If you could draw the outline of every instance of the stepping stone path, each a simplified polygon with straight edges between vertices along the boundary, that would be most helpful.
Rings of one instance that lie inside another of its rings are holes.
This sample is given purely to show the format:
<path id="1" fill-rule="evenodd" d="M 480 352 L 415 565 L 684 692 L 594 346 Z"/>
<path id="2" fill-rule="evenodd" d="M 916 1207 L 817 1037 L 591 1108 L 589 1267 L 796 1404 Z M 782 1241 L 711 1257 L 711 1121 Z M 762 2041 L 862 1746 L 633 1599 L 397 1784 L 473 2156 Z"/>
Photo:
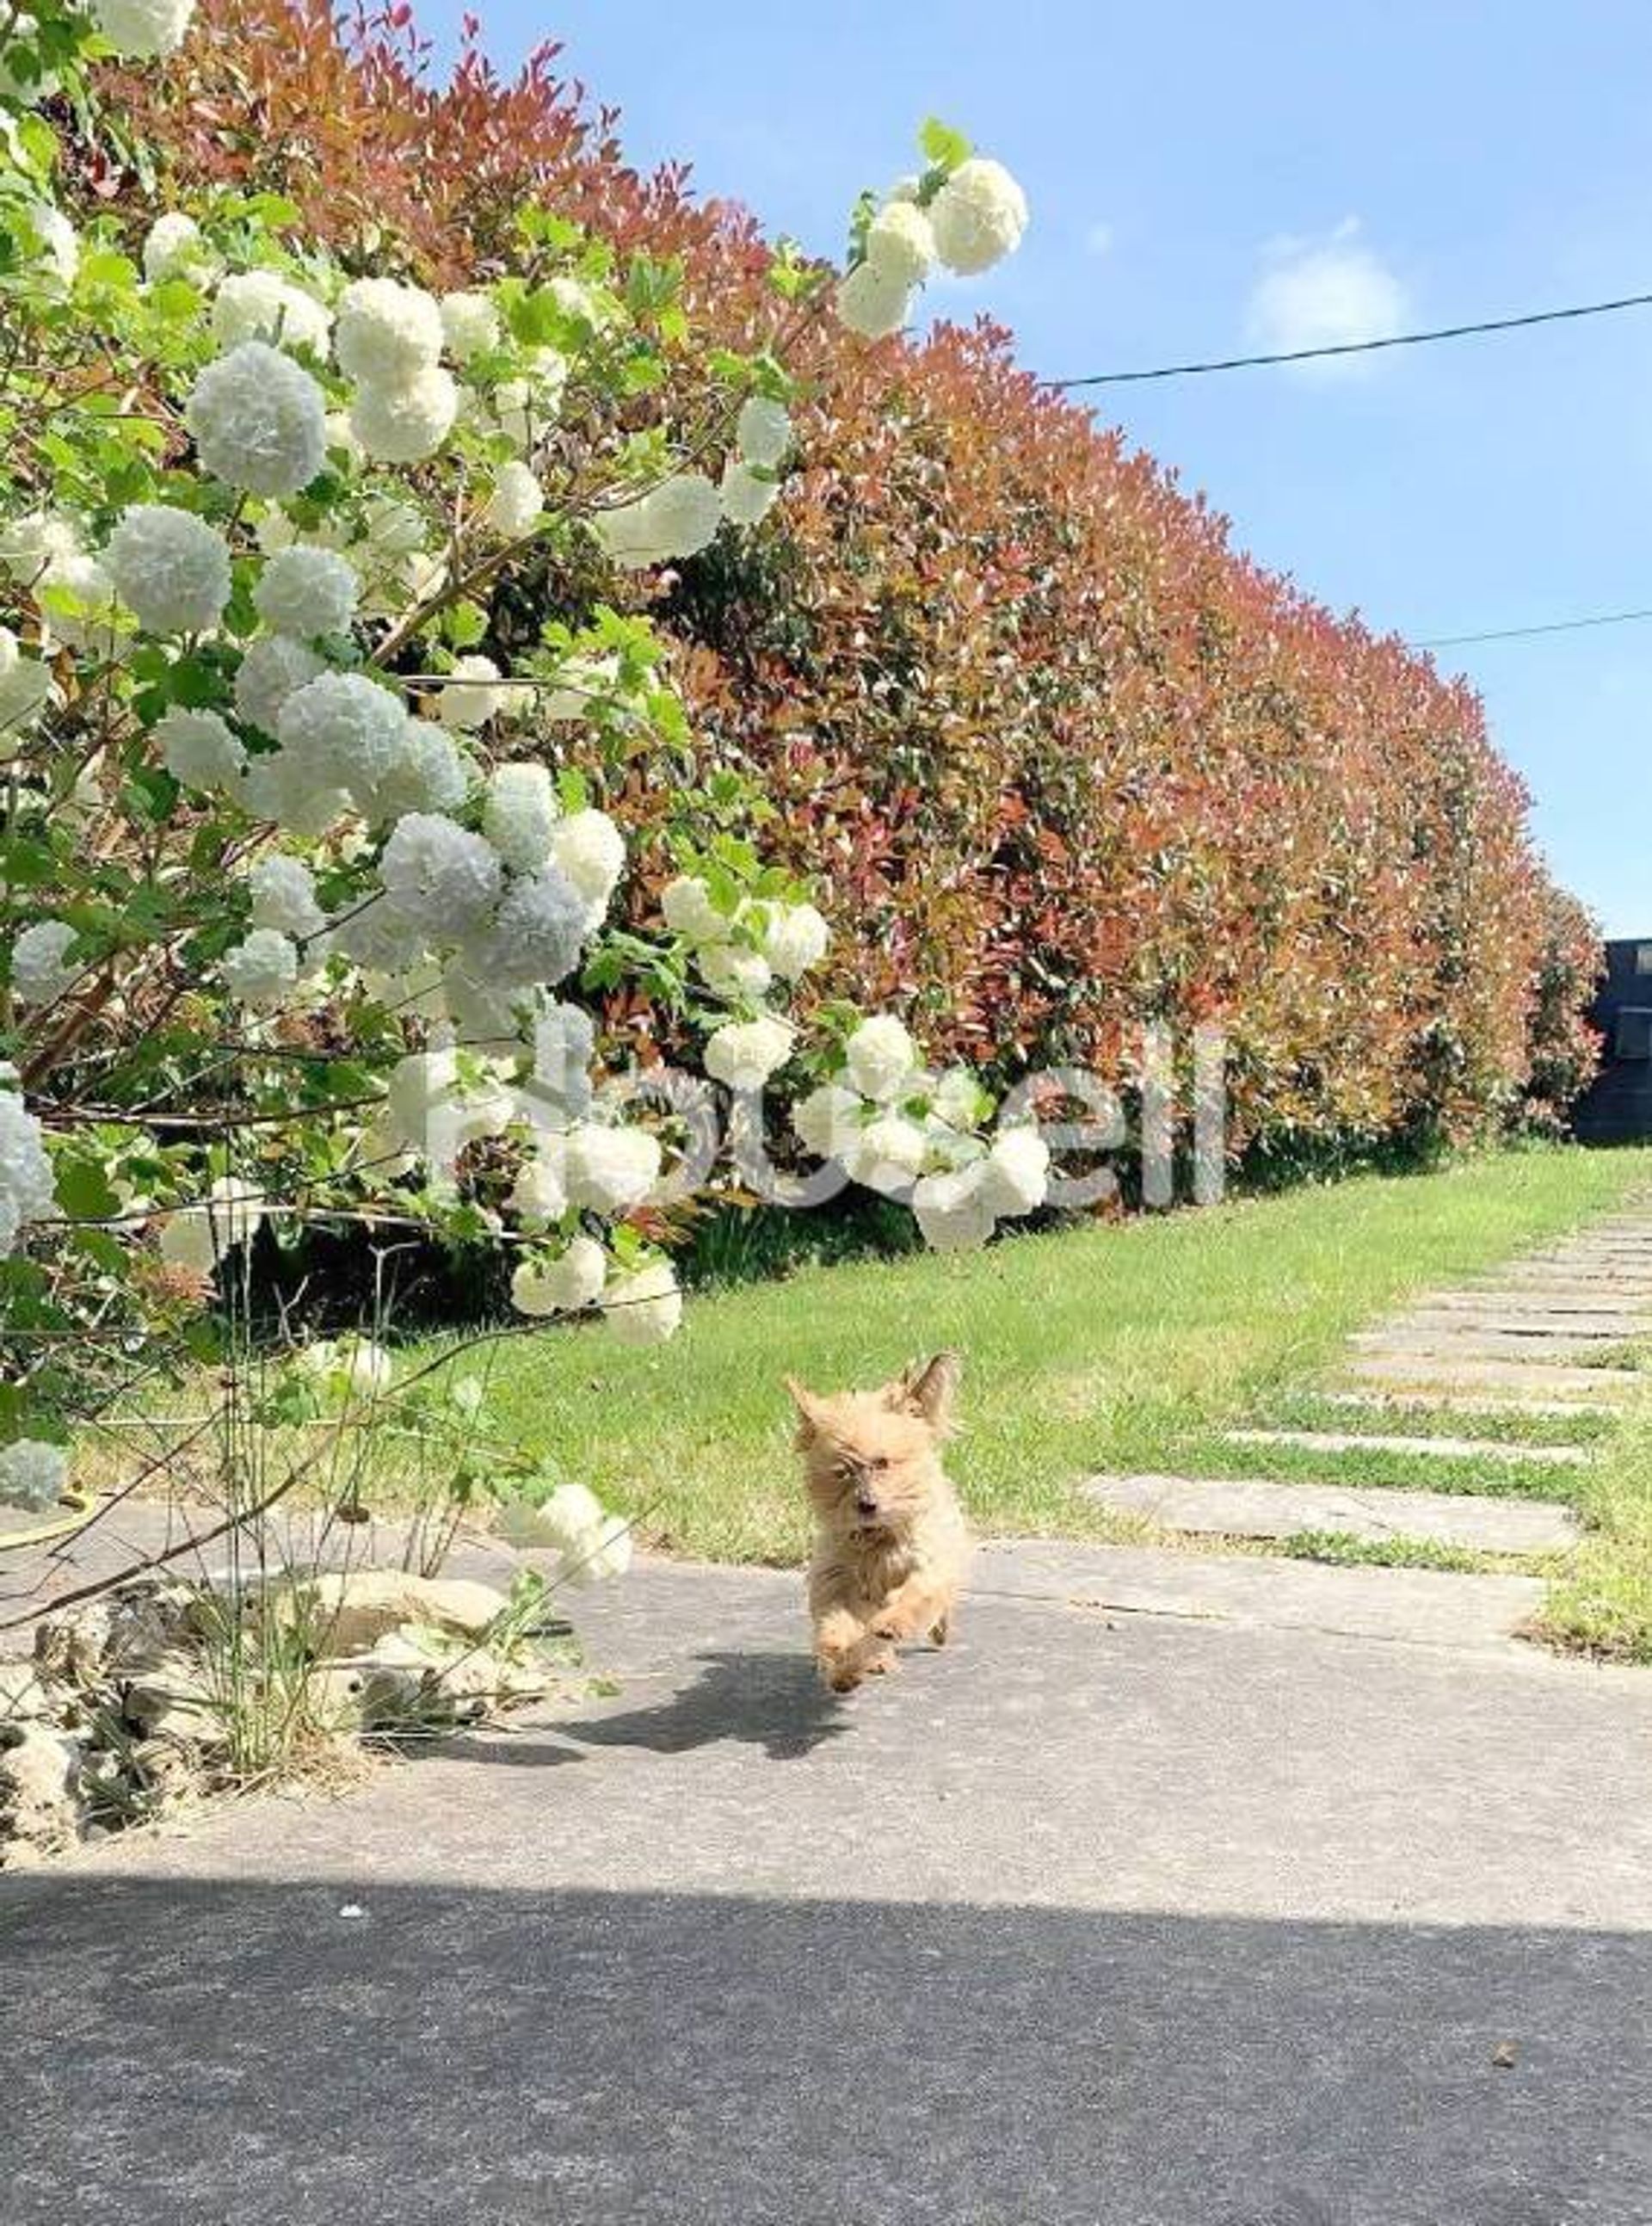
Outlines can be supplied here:
<path id="1" fill-rule="evenodd" d="M 1440 1482 L 1475 1464 L 1474 1485 L 1524 1466 L 1580 1470 L 1594 1457 L 1589 1446 L 1569 1441 L 1563 1417 L 1620 1414 L 1652 1379 L 1620 1361 L 1620 1350 L 1652 1337 L 1652 1205 L 1642 1213 L 1624 1212 L 1515 1261 L 1469 1287 L 1424 1293 L 1392 1320 L 1350 1336 L 1342 1387 L 1314 1395 L 1350 1412 L 1347 1429 L 1248 1428 L 1228 1432 L 1230 1444 L 1325 1455 L 1328 1468 L 1351 1455 L 1364 1456 L 1358 1483 L 1145 1475 L 1099 1476 L 1084 1488 L 1097 1504 L 1191 1540 L 1269 1539 L 1313 1531 L 1361 1542 L 1415 1542 L 1513 1556 L 1566 1553 L 1581 1536 L 1574 1511 L 1556 1501 L 1478 1491 L 1414 1490 L 1371 1481 L 1372 1455 L 1440 1462 Z M 1319 1568 L 1311 1593 L 1314 1614 L 1363 1616 L 1374 1597 L 1359 1581 L 1376 1574 L 1410 1580 L 1382 1591 L 1383 1635 L 1431 1644 L 1458 1618 L 1479 1644 L 1512 1638 L 1540 1607 L 1543 1587 L 1533 1577 L 1349 1568 Z M 1217 1565 L 1226 1576 L 1187 1553 L 1167 1555 L 1155 1578 L 1166 1589 L 1232 1613 L 1308 1564 L 1253 1558 Z M 1407 1408 L 1554 1417 L 1546 1442 L 1406 1430 Z"/>

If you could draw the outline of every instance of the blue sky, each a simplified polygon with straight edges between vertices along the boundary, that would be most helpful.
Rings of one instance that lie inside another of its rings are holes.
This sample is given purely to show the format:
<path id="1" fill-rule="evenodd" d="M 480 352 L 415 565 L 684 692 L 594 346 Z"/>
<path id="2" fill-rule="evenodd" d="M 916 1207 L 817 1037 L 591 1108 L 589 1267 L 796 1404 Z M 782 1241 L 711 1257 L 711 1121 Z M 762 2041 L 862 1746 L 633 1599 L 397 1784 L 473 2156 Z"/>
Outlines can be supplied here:
<path id="1" fill-rule="evenodd" d="M 1153 10 L 1074 0 L 843 0 L 810 10 L 720 0 L 683 13 L 652 0 L 502 0 L 486 14 L 489 49 L 505 63 L 546 35 L 562 41 L 565 71 L 622 111 L 621 137 L 634 162 L 689 159 L 700 190 L 742 199 L 769 226 L 836 252 L 854 194 L 909 167 L 916 122 L 937 111 L 1010 164 L 1028 188 L 1033 224 L 1020 255 L 982 281 L 931 295 L 939 308 L 988 307 L 1017 331 L 1021 360 L 1052 378 L 1344 334 L 1460 321 L 1652 289 L 1652 10 L 1641 0 L 1587 0 L 1563 11 L 1541 0 L 1297 0 L 1248 10 L 1203 0 Z M 1231 520 L 1236 541 L 1326 601 L 1416 639 L 1652 604 L 1652 309 L 1518 335 L 1395 353 L 1350 372 L 1261 371 L 1108 394 L 1099 407 Z M 1496 738 L 1534 790 L 1535 829 L 1557 871 L 1619 934 L 1652 930 L 1652 889 L 1642 863 L 1652 803 L 1652 624 L 1440 653 L 1484 693 Z M 452 0 L 427 0 L 422 17 L 440 37 L 458 21 Z"/>

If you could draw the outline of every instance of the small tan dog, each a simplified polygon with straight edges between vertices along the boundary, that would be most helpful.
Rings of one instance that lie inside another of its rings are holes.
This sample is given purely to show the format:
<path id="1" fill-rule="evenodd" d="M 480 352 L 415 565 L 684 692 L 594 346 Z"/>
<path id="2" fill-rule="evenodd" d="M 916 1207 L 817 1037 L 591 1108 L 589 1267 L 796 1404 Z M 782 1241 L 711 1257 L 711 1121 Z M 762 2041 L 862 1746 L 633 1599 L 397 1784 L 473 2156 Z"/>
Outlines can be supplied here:
<path id="1" fill-rule="evenodd" d="M 949 1637 L 969 1558 L 969 1541 L 961 1507 L 941 1465 L 940 1446 L 950 1431 L 960 1361 L 956 1353 L 942 1352 L 876 1390 L 820 1396 L 786 1379 L 799 1419 L 797 1437 L 818 1530 L 807 1576 L 816 1662 L 823 1681 L 836 1692 L 851 1691 L 867 1676 L 886 1674 L 897 1666 L 896 1645 L 927 1633 L 937 1646 Z"/>

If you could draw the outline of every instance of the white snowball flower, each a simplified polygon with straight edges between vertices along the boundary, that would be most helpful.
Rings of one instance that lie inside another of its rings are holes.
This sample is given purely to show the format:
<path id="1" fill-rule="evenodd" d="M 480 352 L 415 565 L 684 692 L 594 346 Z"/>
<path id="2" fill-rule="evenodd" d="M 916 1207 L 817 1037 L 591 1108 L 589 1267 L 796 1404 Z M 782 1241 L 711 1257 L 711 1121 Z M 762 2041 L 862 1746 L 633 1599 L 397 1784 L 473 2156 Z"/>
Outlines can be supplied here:
<path id="1" fill-rule="evenodd" d="M 931 1093 L 931 1110 L 939 1119 L 962 1133 L 977 1129 L 991 1111 L 994 1101 L 968 1067 L 953 1067 L 941 1075 Z"/>
<path id="2" fill-rule="evenodd" d="M 340 367 L 350 376 L 372 387 L 404 387 L 437 363 L 445 340 L 443 322 L 437 299 L 422 289 L 385 277 L 365 277 L 347 285 L 338 301 L 334 333 L 335 353 Z"/>
<path id="3" fill-rule="evenodd" d="M 0 1257 L 11 1252 L 24 1225 L 54 1212 L 54 1187 L 50 1161 L 46 1154 L 41 1125 L 25 1106 L 19 1093 L 0 1074 Z"/>
<path id="4" fill-rule="evenodd" d="M 911 289 L 868 261 L 857 264 L 836 286 L 835 299 L 839 319 L 851 331 L 868 340 L 879 340 L 897 333 L 907 321 L 911 308 Z"/>
<path id="5" fill-rule="evenodd" d="M 588 717 L 600 699 L 612 696 L 620 680 L 620 659 L 617 653 L 604 654 L 575 653 L 565 659 L 559 670 L 559 687 L 539 694 L 537 709 L 541 722 L 561 722 Z"/>
<path id="6" fill-rule="evenodd" d="M 255 640 L 245 651 L 235 680 L 235 707 L 242 718 L 272 737 L 277 733 L 281 709 L 290 696 L 326 670 L 324 660 L 303 642 L 276 634 Z"/>
<path id="7" fill-rule="evenodd" d="M 388 1350 L 369 1339 L 359 1337 L 340 1341 L 321 1339 L 304 1347 L 298 1362 L 304 1373 L 320 1380 L 326 1388 L 354 1397 L 372 1400 L 390 1390 L 394 1380 L 394 1360 Z"/>
<path id="8" fill-rule="evenodd" d="M 478 291 L 461 290 L 442 296 L 437 304 L 447 353 L 455 363 L 464 364 L 475 355 L 496 347 L 501 336 L 502 326 L 499 312 L 489 296 Z"/>
<path id="9" fill-rule="evenodd" d="M 455 941 L 477 932 L 491 915 L 499 898 L 502 874 L 499 859 L 488 842 L 440 814 L 413 813 L 397 820 L 380 861 L 379 875 L 397 909 L 427 929 L 433 939 Z"/>
<path id="10" fill-rule="evenodd" d="M 536 1150 L 523 1161 L 507 1200 L 508 1205 L 527 1228 L 543 1228 L 562 1219 L 569 1209 L 562 1140 L 555 1135 L 544 1135 Z"/>
<path id="11" fill-rule="evenodd" d="M 43 920 L 27 927 L 16 937 L 11 950 L 11 984 L 16 997 L 25 1006 L 50 1005 L 73 984 L 80 970 L 76 964 L 66 960 L 66 953 L 76 939 L 76 930 L 62 921 Z"/>
<path id="12" fill-rule="evenodd" d="M 521 983 L 505 984 L 488 973 L 490 938 L 485 934 L 451 957 L 436 974 L 434 1002 L 425 1008 L 431 1018 L 446 1019 L 453 1027 L 454 1045 L 470 1048 L 486 1048 L 496 1056 L 515 1058 L 522 1048 L 528 1023 L 524 1017 L 524 1006 L 532 1002 Z"/>
<path id="13" fill-rule="evenodd" d="M 1031 1212 L 1044 1203 L 1047 1192 L 1050 1162 L 1049 1148 L 1033 1126 L 1020 1126 L 1001 1130 L 993 1140 L 985 1161 L 984 1192 L 995 1214 L 1007 1218 Z"/>
<path id="14" fill-rule="evenodd" d="M 60 287 L 66 291 L 73 285 L 79 264 L 79 241 L 73 226 L 60 210 L 44 201 L 25 201 L 18 211 L 37 238 L 39 257 L 48 269 Z"/>
<path id="15" fill-rule="evenodd" d="M 118 658 L 130 634 L 131 618 L 121 609 L 113 581 L 99 560 L 81 554 L 54 558 L 35 583 L 35 595 L 51 636 L 71 647 L 109 662 Z"/>
<path id="16" fill-rule="evenodd" d="M 517 691 L 503 681 L 499 668 L 490 658 L 480 654 L 466 654 L 456 658 L 451 676 L 444 681 L 437 699 L 436 716 L 444 726 L 464 732 L 475 732 L 493 718 L 514 709 Z"/>
<path id="17" fill-rule="evenodd" d="M 508 1504 L 502 1513 L 500 1530 L 515 1545 L 547 1547 L 561 1552 L 571 1562 L 599 1549 L 607 1517 L 597 1498 L 583 1485 L 571 1484 L 560 1486 L 537 1506 L 520 1499 Z"/>
<path id="18" fill-rule="evenodd" d="M 686 473 L 669 478 L 637 499 L 598 513 L 589 523 L 605 553 L 620 563 L 633 569 L 690 556 L 710 544 L 721 518 L 721 499 L 717 487 L 702 473 Z"/>
<path id="19" fill-rule="evenodd" d="M 778 479 L 763 477 L 740 459 L 731 456 L 726 462 L 720 486 L 720 494 L 725 517 L 734 525 L 747 527 L 759 523 L 777 500 L 780 491 Z"/>
<path id="20" fill-rule="evenodd" d="M 550 860 L 590 907 L 605 910 L 626 862 L 625 839 L 614 822 L 600 810 L 587 809 L 558 822 L 550 837 Z"/>
<path id="21" fill-rule="evenodd" d="M 270 270 L 257 270 L 226 276 L 213 296 L 212 329 L 221 347 L 230 351 L 251 340 L 276 348 L 306 347 L 325 360 L 330 347 L 331 319 L 326 307 L 290 280 Z"/>
<path id="22" fill-rule="evenodd" d="M 22 582 L 33 582 L 56 560 L 82 554 L 79 536 L 73 521 L 60 512 L 35 511 L 0 524 L 0 566 Z"/>
<path id="23" fill-rule="evenodd" d="M 213 1180 L 204 1200 L 168 1212 L 162 1223 L 159 1238 L 160 1250 L 168 1263 L 202 1275 L 211 1274 L 228 1252 L 251 1240 L 264 1218 L 264 1196 L 256 1186 L 238 1177 L 222 1176 Z"/>
<path id="24" fill-rule="evenodd" d="M 462 803 L 470 781 L 466 765 L 448 733 L 430 721 L 410 717 L 403 731 L 398 757 L 362 799 L 362 808 L 373 820 L 384 820 L 414 812 L 448 812 Z"/>
<path id="25" fill-rule="evenodd" d="M 914 1185 L 911 1203 L 924 1242 L 936 1250 L 970 1250 L 985 1243 L 994 1230 L 994 1216 L 983 1179 L 984 1161 L 924 1177 Z"/>
<path id="26" fill-rule="evenodd" d="M 607 1263 L 600 1244 L 582 1234 L 573 1238 L 564 1251 L 555 1261 L 526 1260 L 516 1269 L 511 1284 L 512 1304 L 521 1312 L 535 1318 L 581 1311 L 594 1305 L 603 1293 Z"/>
<path id="27" fill-rule="evenodd" d="M 626 1574 L 632 1560 L 632 1525 L 620 1516 L 605 1517 L 594 1546 L 575 1563 L 570 1563 L 567 1573 L 570 1581 L 581 1584 L 615 1580 Z M 680 1320 L 680 1300 L 669 1327 L 664 1327 L 664 1313 L 656 1312 L 648 1339 L 633 1339 L 636 1343 L 670 1335 Z"/>
<path id="28" fill-rule="evenodd" d="M 706 882 L 697 876 L 685 875 L 675 878 L 662 892 L 661 907 L 667 927 L 696 943 L 726 940 L 734 925 L 732 917 L 716 910 Z"/>
<path id="29" fill-rule="evenodd" d="M 231 995 L 253 1007 L 270 1008 L 283 1003 L 296 984 L 299 957 L 291 939 L 272 928 L 259 927 L 252 929 L 242 943 L 226 952 L 220 964 L 224 980 Z"/>
<path id="30" fill-rule="evenodd" d="M 40 1440 L 22 1438 L 0 1447 L 0 1504 L 38 1512 L 54 1506 L 61 1497 L 68 1479 L 68 1454 L 64 1447 Z"/>
<path id="31" fill-rule="evenodd" d="M 516 539 L 527 533 L 543 513 L 545 506 L 543 493 L 537 478 L 525 463 L 513 460 L 501 467 L 482 513 L 485 522 L 506 538 Z"/>
<path id="32" fill-rule="evenodd" d="M 272 929 L 289 936 L 305 939 L 321 932 L 326 918 L 316 899 L 314 874 L 303 861 L 285 854 L 270 852 L 256 862 L 248 874 L 251 921 L 256 927 Z"/>
<path id="33" fill-rule="evenodd" d="M 326 465 L 326 397 L 314 378 L 298 364 L 262 341 L 248 340 L 236 347 L 202 370 L 188 398 L 184 416 L 205 469 L 230 485 L 266 497 L 292 496 L 315 479 Z"/>
<path id="34" fill-rule="evenodd" d="M 898 1113 L 884 1111 L 861 1129 L 849 1170 L 857 1180 L 885 1193 L 902 1191 L 924 1170 L 929 1142 L 922 1127 Z"/>
<path id="35" fill-rule="evenodd" d="M 450 373 L 437 364 L 425 366 L 406 383 L 392 386 L 359 385 L 350 410 L 350 428 L 367 456 L 376 461 L 413 464 L 436 454 L 457 419 L 460 392 Z"/>
<path id="36" fill-rule="evenodd" d="M 166 505 L 142 504 L 128 507 L 116 525 L 102 556 L 103 565 L 121 598 L 145 629 L 162 633 L 202 633 L 217 626 L 231 595 L 230 550 L 225 537 L 194 513 Z"/>
<path id="37" fill-rule="evenodd" d="M 610 1281 L 601 1302 L 604 1320 L 621 1344 L 644 1345 L 670 1339 L 680 1325 L 683 1304 L 672 1267 L 663 1260 Z"/>
<path id="38" fill-rule="evenodd" d="M 24 654 L 16 633 L 0 626 L 0 763 L 7 762 L 16 753 L 21 730 L 34 721 L 50 702 L 54 688 L 49 669 L 41 659 Z"/>
<path id="39" fill-rule="evenodd" d="M 856 1093 L 835 1083 L 818 1085 L 794 1106 L 791 1117 L 793 1129 L 806 1149 L 818 1157 L 848 1163 L 858 1147 L 865 1103 Z"/>
<path id="40" fill-rule="evenodd" d="M 846 1072 L 848 1083 L 865 1096 L 884 1103 L 899 1095 L 918 1072 L 919 1061 L 916 1046 L 905 1027 L 892 1015 L 877 1015 L 861 1022 L 849 1037 L 846 1049 Z"/>
<path id="41" fill-rule="evenodd" d="M 195 0 L 90 0 L 97 26 L 119 54 L 135 60 L 152 60 L 169 56 L 181 45 L 194 13 Z"/>
<path id="42" fill-rule="evenodd" d="M 157 219 L 146 235 L 142 250 L 142 263 L 145 280 L 153 286 L 174 279 L 202 276 L 211 266 L 211 252 L 195 220 L 181 211 L 168 211 Z"/>
<path id="43" fill-rule="evenodd" d="M 772 1014 L 751 1021 L 726 1024 L 711 1034 L 703 1050 L 707 1074 L 736 1090 L 759 1089 L 789 1059 L 795 1035 L 789 1023 Z"/>
<path id="44" fill-rule="evenodd" d="M 314 839 L 327 832 L 351 808 L 351 798 L 342 789 L 317 787 L 306 769 L 282 750 L 250 758 L 238 785 L 238 800 L 243 810 L 256 819 L 274 821 L 300 837 Z"/>
<path id="45" fill-rule="evenodd" d="M 709 944 L 696 952 L 696 964 L 704 982 L 713 993 L 729 1000 L 760 998 L 772 984 L 772 969 L 763 953 L 725 944 Z"/>
<path id="46" fill-rule="evenodd" d="M 990 158 L 970 157 L 950 175 L 930 207 L 929 216 L 937 252 L 946 267 L 960 275 L 974 275 L 986 270 L 1019 246 L 1029 215 L 1023 190 L 1004 166 Z"/>
<path id="47" fill-rule="evenodd" d="M 824 957 L 831 936 L 826 920 L 815 906 L 807 902 L 797 905 L 772 906 L 763 937 L 763 952 L 774 973 L 785 981 L 795 982 Z"/>
<path id="48" fill-rule="evenodd" d="M 876 214 L 867 230 L 865 244 L 866 260 L 888 284 L 905 291 L 927 278 L 936 257 L 936 242 L 929 219 L 922 210 L 906 200 L 889 200 Z"/>
<path id="49" fill-rule="evenodd" d="M 179 703 L 156 722 L 156 741 L 161 744 L 161 765 L 186 788 L 229 788 L 247 763 L 247 754 L 215 710 L 187 710 Z"/>
<path id="50" fill-rule="evenodd" d="M 505 864 L 518 873 L 533 873 L 550 858 L 552 835 L 561 812 L 550 773 L 543 765 L 531 760 L 500 765 L 489 778 L 483 807 L 482 830 Z"/>
<path id="51" fill-rule="evenodd" d="M 791 444 L 793 431 L 791 419 L 784 404 L 767 397 L 752 396 L 742 404 L 736 421 L 735 440 L 740 456 L 751 466 L 771 469 L 779 467 Z"/>
<path id="52" fill-rule="evenodd" d="M 409 714 L 400 698 L 361 674 L 325 671 L 288 696 L 279 715 L 276 734 L 290 765 L 315 788 L 343 788 L 365 811 L 372 808 L 378 788 L 399 765 L 405 747 Z"/>
<path id="53" fill-rule="evenodd" d="M 252 601 L 262 620 L 277 634 L 305 639 L 349 632 L 360 596 L 360 583 L 350 563 L 334 550 L 296 544 L 270 556 L 253 591 Z"/>
<path id="54" fill-rule="evenodd" d="M 591 1123 L 579 1123 L 568 1131 L 565 1142 L 565 1178 L 570 1203 L 606 1215 L 626 1210 L 642 1203 L 659 1179 L 662 1156 L 658 1141 L 649 1132 L 633 1128 L 607 1127 Z"/>
<path id="55" fill-rule="evenodd" d="M 512 879 L 505 894 L 485 949 L 486 974 L 503 984 L 558 983 L 577 965 L 587 927 L 588 903 L 560 869 L 552 865 L 538 873 Z"/>

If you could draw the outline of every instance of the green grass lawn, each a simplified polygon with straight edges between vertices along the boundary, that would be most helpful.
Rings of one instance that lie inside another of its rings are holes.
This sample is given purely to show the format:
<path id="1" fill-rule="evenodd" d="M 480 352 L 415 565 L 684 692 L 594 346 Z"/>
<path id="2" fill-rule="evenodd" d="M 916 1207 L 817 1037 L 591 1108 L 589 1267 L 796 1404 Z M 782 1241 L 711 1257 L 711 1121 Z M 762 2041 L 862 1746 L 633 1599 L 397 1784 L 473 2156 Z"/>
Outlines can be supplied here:
<path id="1" fill-rule="evenodd" d="M 1652 1177 L 1652 1152 L 1550 1149 L 1487 1155 L 1422 1176 L 1360 1179 L 1210 1209 L 1012 1239 L 976 1255 L 930 1256 L 804 1269 L 785 1281 L 696 1296 L 678 1339 L 665 1348 L 629 1352 L 594 1327 L 551 1330 L 495 1346 L 488 1363 L 493 1411 L 563 1476 L 583 1479 L 639 1520 L 645 1539 L 684 1555 L 786 1562 L 801 1556 L 807 1536 L 790 1448 L 791 1411 L 779 1379 L 789 1371 L 821 1388 L 882 1380 L 913 1354 L 950 1345 L 965 1356 L 964 1429 L 951 1464 L 980 1530 L 1118 1537 L 1120 1523 L 1081 1499 L 1074 1485 L 1096 1469 L 1324 1474 L 1325 1460 L 1223 1445 L 1218 1433 L 1236 1421 L 1290 1420 L 1348 1333 L 1418 1290 L 1463 1277 L 1607 1210 Z M 1630 1424 L 1604 1438 L 1599 1462 L 1587 1471 L 1506 1465 L 1456 1480 L 1491 1488 L 1587 1495 L 1605 1530 L 1579 1582 L 1556 1604 L 1562 1627 L 1575 1641 L 1621 1644 L 1631 1626 L 1652 1633 L 1652 1577 L 1616 1574 L 1611 1540 L 1621 1535 L 1652 1568 L 1652 1426 L 1638 1456 L 1617 1446 L 1636 1433 Z M 1368 1464 L 1388 1482 L 1447 1483 L 1435 1465 L 1410 1474 L 1362 1454 L 1346 1479 Z"/>

